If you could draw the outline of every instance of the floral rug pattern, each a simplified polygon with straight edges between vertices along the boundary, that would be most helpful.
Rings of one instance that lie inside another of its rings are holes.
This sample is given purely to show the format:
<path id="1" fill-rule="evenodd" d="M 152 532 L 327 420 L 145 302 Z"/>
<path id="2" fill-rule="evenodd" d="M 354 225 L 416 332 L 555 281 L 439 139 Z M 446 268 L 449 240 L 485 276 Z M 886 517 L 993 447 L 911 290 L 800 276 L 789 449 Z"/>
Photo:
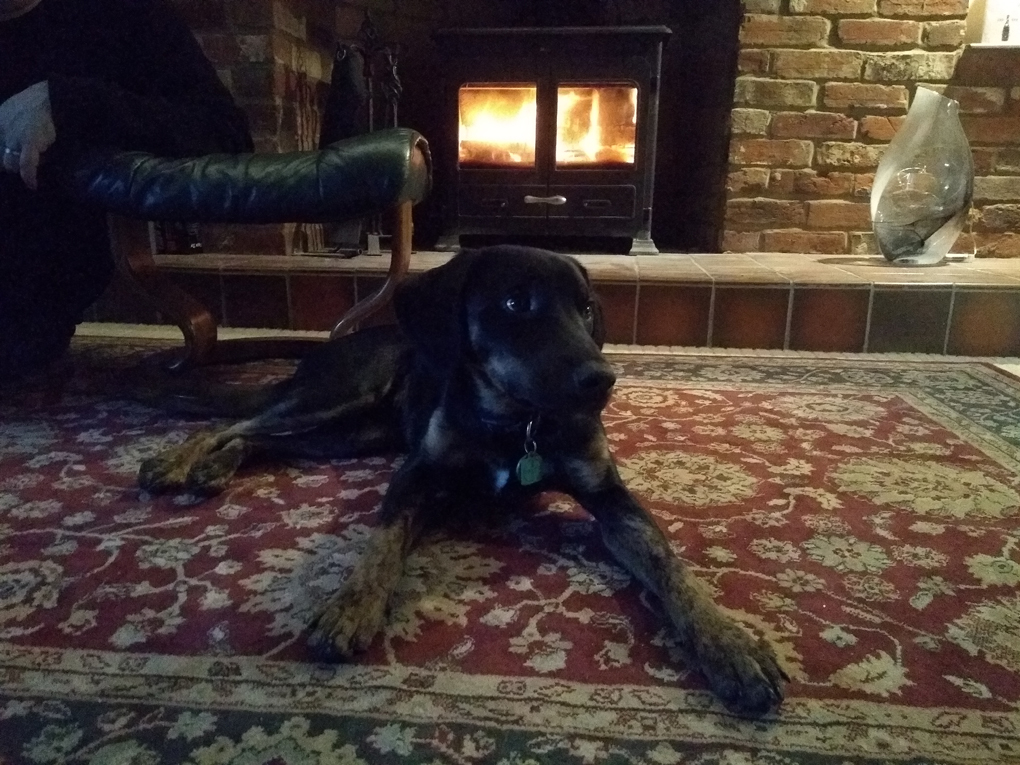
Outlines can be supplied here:
<path id="1" fill-rule="evenodd" d="M 386 632 L 356 664 L 316 664 L 305 644 L 306 628 L 318 605 L 343 581 L 361 552 L 397 458 L 267 464 L 246 468 L 226 493 L 213 499 L 147 496 L 133 484 L 139 460 L 202 426 L 111 394 L 123 371 L 152 347 L 93 340 L 75 346 L 77 373 L 61 396 L 30 392 L 0 395 L 0 763 L 195 763 L 423 763 L 709 765 L 1020 762 L 1020 383 L 986 366 L 968 363 L 617 354 L 620 381 L 604 418 L 622 475 L 724 607 L 749 629 L 771 639 L 793 680 L 784 707 L 766 720 L 743 720 L 715 704 L 697 673 L 689 672 L 652 599 L 608 556 L 590 519 L 569 500 L 551 494 L 506 520 L 438 534 L 411 556 Z M 221 374 L 244 380 L 281 372 L 269 362 Z"/>

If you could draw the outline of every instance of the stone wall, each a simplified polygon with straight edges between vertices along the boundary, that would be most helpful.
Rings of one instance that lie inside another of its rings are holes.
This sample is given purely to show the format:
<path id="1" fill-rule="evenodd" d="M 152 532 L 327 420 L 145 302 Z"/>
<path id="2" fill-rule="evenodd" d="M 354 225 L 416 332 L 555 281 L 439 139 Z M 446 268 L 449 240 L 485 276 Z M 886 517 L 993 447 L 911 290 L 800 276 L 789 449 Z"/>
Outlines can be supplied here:
<path id="1" fill-rule="evenodd" d="M 720 239 L 722 250 L 864 254 L 876 251 L 870 231 L 869 195 L 875 169 L 920 84 L 959 99 L 963 122 L 974 151 L 976 165 L 975 206 L 971 219 L 974 234 L 964 234 L 956 249 L 967 252 L 973 245 L 981 256 L 1020 256 L 1020 123 L 1020 49 L 975 48 L 963 45 L 968 0 L 746 0 L 732 113 L 726 212 Z"/>

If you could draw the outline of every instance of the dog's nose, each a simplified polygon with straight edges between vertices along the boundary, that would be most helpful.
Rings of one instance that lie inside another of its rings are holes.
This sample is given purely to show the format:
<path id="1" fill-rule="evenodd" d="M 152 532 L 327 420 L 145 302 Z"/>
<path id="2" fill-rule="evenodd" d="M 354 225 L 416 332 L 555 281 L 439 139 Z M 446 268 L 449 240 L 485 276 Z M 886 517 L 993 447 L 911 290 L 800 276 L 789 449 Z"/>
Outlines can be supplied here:
<path id="1" fill-rule="evenodd" d="M 611 367 L 604 362 L 590 361 L 577 366 L 574 373 L 574 381 L 578 392 L 588 396 L 597 397 L 606 396 L 616 381 L 616 377 Z"/>

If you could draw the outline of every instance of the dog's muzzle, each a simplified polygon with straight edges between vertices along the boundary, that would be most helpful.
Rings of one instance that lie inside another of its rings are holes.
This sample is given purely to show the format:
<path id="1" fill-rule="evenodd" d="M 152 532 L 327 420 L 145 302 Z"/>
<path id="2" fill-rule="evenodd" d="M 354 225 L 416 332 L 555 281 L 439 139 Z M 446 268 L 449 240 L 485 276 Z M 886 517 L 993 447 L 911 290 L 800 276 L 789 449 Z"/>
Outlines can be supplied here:
<path id="1" fill-rule="evenodd" d="M 609 394 L 616 382 L 616 376 L 611 367 L 605 362 L 592 360 L 581 364 L 574 369 L 573 376 L 574 391 L 577 396 L 585 401 L 602 406 L 608 401 Z"/>

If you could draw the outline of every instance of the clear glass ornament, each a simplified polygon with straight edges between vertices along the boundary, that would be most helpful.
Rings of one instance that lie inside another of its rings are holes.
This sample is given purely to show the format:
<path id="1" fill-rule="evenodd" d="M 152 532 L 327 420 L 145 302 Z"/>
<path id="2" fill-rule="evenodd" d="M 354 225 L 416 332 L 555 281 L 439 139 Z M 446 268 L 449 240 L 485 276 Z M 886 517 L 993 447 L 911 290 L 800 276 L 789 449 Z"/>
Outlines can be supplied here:
<path id="1" fill-rule="evenodd" d="M 886 259 L 897 265 L 932 265 L 943 261 L 963 229 L 973 198 L 974 165 L 970 146 L 959 119 L 959 102 L 928 89 L 919 87 L 904 121 L 886 150 L 876 172 L 870 200 L 873 229 L 880 251 Z"/>

